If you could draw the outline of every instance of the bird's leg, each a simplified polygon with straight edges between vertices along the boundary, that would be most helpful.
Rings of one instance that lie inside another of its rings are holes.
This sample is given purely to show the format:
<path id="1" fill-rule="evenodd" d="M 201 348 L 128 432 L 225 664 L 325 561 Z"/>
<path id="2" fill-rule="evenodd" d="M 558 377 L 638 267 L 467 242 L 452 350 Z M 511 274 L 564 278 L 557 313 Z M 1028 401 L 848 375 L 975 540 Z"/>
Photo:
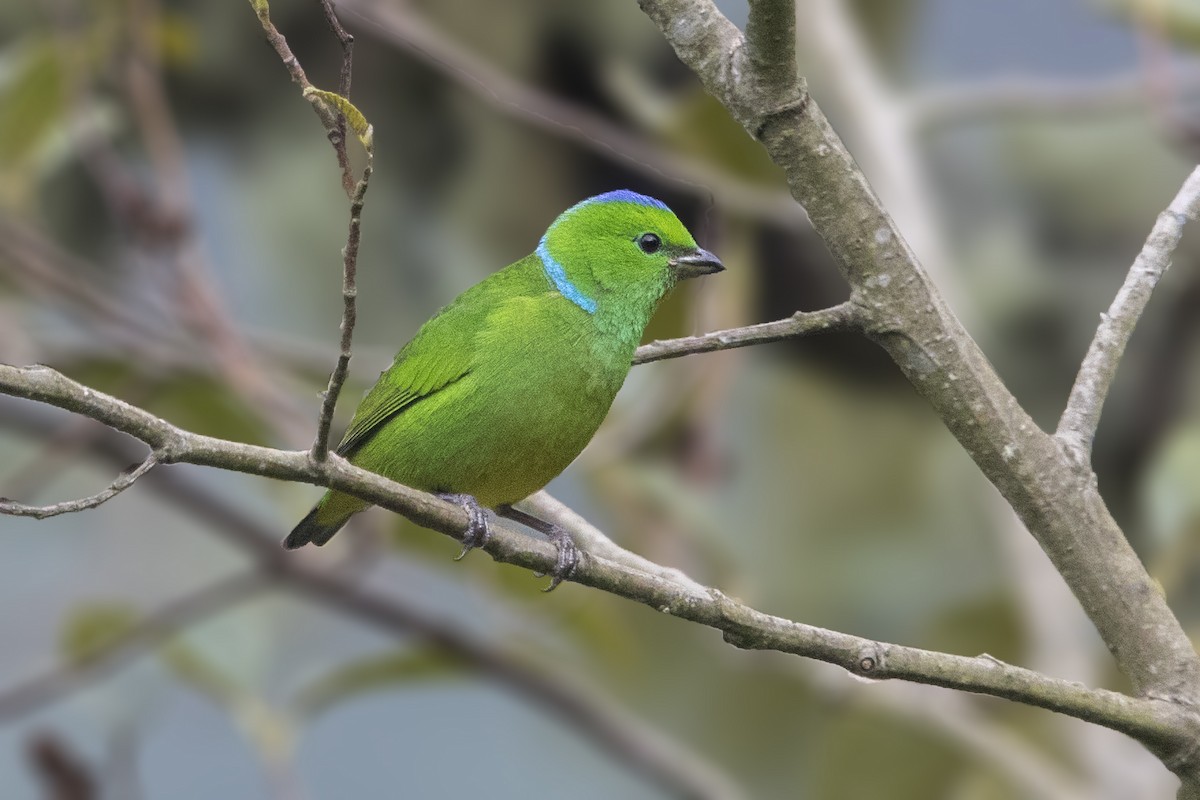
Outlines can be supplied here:
<path id="1" fill-rule="evenodd" d="M 556 524 L 547 522 L 529 514 L 518 510 L 510 505 L 496 506 L 496 511 L 499 515 L 516 521 L 545 535 L 555 545 L 557 552 L 556 562 L 549 574 L 552 583 L 543 591 L 550 592 L 564 580 L 570 578 L 580 561 L 581 552 L 565 529 Z"/>
<path id="2" fill-rule="evenodd" d="M 438 495 L 441 499 L 461 505 L 468 516 L 468 523 L 462 539 L 463 548 L 455 559 L 460 560 L 468 554 L 472 549 L 486 545 L 491 536 L 491 532 L 486 513 L 484 509 L 472 495 L 468 494 L 445 493 Z"/>

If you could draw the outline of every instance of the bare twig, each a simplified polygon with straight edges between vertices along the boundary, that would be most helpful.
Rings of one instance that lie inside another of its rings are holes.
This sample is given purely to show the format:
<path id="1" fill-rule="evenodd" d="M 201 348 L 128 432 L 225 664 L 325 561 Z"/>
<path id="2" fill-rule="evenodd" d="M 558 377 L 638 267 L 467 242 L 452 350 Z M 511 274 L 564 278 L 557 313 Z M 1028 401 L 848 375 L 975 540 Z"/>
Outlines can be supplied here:
<path id="1" fill-rule="evenodd" d="M 1157 283 L 1170 264 L 1171 256 L 1182 235 L 1185 223 L 1200 215 L 1200 166 L 1189 175 L 1166 210 L 1160 214 L 1142 249 L 1134 261 L 1124 282 L 1101 322 L 1081 366 L 1056 432 L 1057 437 L 1074 449 L 1083 464 L 1090 459 L 1092 444 L 1100 419 L 1102 409 L 1125 349 Z"/>
<path id="2" fill-rule="evenodd" d="M 857 675 L 877 679 L 896 678 L 1001 697 L 1074 716 L 1124 732 L 1161 754 L 1187 748 L 1200 734 L 1200 717 L 1192 708 L 1162 699 L 1132 697 L 1056 679 L 985 657 L 972 658 L 883 643 L 802 624 L 759 612 L 712 589 L 700 589 L 599 557 L 586 555 L 571 580 L 640 602 L 666 613 L 720 630 L 729 642 L 741 648 L 776 650 L 836 664 Z M 82 414 L 139 439 L 158 450 L 163 461 L 197 464 L 285 480 L 313 483 L 349 493 L 406 516 L 418 524 L 460 539 L 467 527 L 466 512 L 458 506 L 354 466 L 337 457 L 315 463 L 306 452 L 284 451 L 233 442 L 188 432 L 120 400 L 88 388 L 48 368 L 0 366 L 0 393 L 26 398 Z M 552 544 L 496 523 L 485 550 L 496 560 L 544 573 L 553 567 L 558 553 Z"/>
<path id="3" fill-rule="evenodd" d="M 268 0 L 249 0 L 260 22 L 268 42 L 279 56 L 294 83 L 301 87 L 302 91 L 312 87 L 302 67 L 290 48 L 285 38 L 274 25 L 270 17 L 270 6 Z M 338 111 L 322 103 L 313 103 L 313 108 L 328 133 L 334 133 L 338 130 L 339 118 Z M 341 154 L 338 153 L 339 165 L 341 167 Z M 338 145 L 331 139 L 336 151 Z"/>
<path id="4" fill-rule="evenodd" d="M 692 354 L 731 349 L 801 337 L 821 333 L 850 330 L 858 325 L 857 309 L 850 301 L 837 306 L 812 312 L 799 312 L 785 319 L 738 328 L 713 332 L 697 336 L 651 342 L 638 348 L 632 360 L 635 365 Z"/>
<path id="5" fill-rule="evenodd" d="M 90 496 L 46 506 L 34 506 L 21 504 L 5 498 L 0 498 L 0 514 L 6 515 L 30 517 L 40 520 L 67 513 L 73 513 L 94 508 L 106 502 L 130 487 L 143 475 L 158 463 L 156 455 L 152 452 L 139 465 L 117 477 L 107 488 Z"/>
<path id="6" fill-rule="evenodd" d="M 313 461 L 320 462 L 327 458 L 331 425 L 340 391 L 348 375 L 354 329 L 357 317 L 356 305 L 357 289 L 356 277 L 362 212 L 373 168 L 374 148 L 371 127 L 348 99 L 353 65 L 353 38 L 341 25 L 330 0 L 318 0 L 330 29 L 341 43 L 344 55 L 340 74 L 339 93 L 335 95 L 318 90 L 310 84 L 299 62 L 290 50 L 285 39 L 270 21 L 268 0 L 251 0 L 268 40 L 283 61 L 294 81 L 302 87 L 302 94 L 313 106 L 324 124 L 343 171 L 343 187 L 351 197 L 347 242 L 343 250 L 342 314 L 339 356 L 324 393 L 318 420 L 316 437 L 310 451 Z M 367 159 L 361 178 L 354 184 L 345 145 L 345 136 L 348 122 L 363 145 Z"/>
<path id="7" fill-rule="evenodd" d="M 318 0 L 330 30 L 338 40 L 343 50 L 343 59 L 340 71 L 338 93 L 343 97 L 349 99 L 350 95 L 353 63 L 354 37 L 344 29 L 330 0 Z M 346 121 L 344 116 L 339 113 L 335 129 L 328 132 L 336 152 L 339 165 L 342 170 L 342 184 L 347 196 L 353 196 L 355 184 L 346 145 Z"/>
<path id="8" fill-rule="evenodd" d="M 368 149 L 368 161 L 354 191 L 351 204 L 349 228 L 346 245 L 343 251 L 343 315 L 340 330 L 339 356 L 323 396 L 316 438 L 311 449 L 311 457 L 317 461 L 324 461 L 329 451 L 330 428 L 338 397 L 348 375 L 349 362 L 352 356 L 352 339 L 357 317 L 356 307 L 357 287 L 356 282 L 357 260 L 360 239 L 361 217 L 365 196 L 373 168 L 372 163 L 373 153 Z"/>

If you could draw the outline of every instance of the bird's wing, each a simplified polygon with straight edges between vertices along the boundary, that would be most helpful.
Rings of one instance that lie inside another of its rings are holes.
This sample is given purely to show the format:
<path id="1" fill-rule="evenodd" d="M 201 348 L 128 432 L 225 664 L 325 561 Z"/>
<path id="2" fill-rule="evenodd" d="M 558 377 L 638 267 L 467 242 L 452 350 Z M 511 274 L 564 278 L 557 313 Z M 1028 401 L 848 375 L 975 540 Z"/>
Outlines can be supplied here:
<path id="1" fill-rule="evenodd" d="M 386 422 L 405 409 L 458 381 L 472 370 L 475 355 L 470 314 L 463 314 L 464 310 L 452 305 L 424 325 L 415 338 L 398 353 L 395 360 L 363 398 L 337 451 L 339 455 L 348 456 L 372 437 Z"/>

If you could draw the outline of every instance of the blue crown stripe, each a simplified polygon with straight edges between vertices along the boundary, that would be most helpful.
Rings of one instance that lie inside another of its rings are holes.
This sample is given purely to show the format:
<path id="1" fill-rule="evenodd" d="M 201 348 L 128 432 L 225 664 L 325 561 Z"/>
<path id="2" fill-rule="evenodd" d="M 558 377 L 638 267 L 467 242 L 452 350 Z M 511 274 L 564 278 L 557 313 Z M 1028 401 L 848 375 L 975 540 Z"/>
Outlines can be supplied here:
<path id="1" fill-rule="evenodd" d="M 598 305 L 595 300 L 584 295 L 576 285 L 571 282 L 561 264 L 550 255 L 547 245 L 546 239 L 544 236 L 535 251 L 542 263 L 544 271 L 557 290 L 566 298 L 589 314 L 595 314 Z"/>

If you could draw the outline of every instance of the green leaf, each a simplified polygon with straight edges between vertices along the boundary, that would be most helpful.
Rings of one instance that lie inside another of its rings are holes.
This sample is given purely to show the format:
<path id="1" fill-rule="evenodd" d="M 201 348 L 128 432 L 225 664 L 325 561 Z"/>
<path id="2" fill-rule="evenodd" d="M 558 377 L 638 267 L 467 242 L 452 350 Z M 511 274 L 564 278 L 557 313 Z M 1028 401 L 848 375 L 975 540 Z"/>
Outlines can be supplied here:
<path id="1" fill-rule="evenodd" d="M 75 610 L 66 618 L 59 636 L 59 646 L 63 659 L 72 666 L 83 666 L 123 637 L 134 627 L 139 617 L 138 612 L 128 605 L 117 603 L 98 603 Z"/>
<path id="2" fill-rule="evenodd" d="M 466 670 L 466 664 L 456 656 L 434 646 L 419 646 L 401 651 L 372 656 L 343 665 L 304 688 L 297 694 L 296 703 L 299 714 L 306 716 L 316 715 L 335 703 L 369 692 L 392 688 L 416 681 L 456 677 Z"/>
<path id="3" fill-rule="evenodd" d="M 362 113 L 347 99 L 339 94 L 318 89 L 310 86 L 304 90 L 303 96 L 311 102 L 322 102 L 335 108 L 344 116 L 351 130 L 358 138 L 368 155 L 373 155 L 373 128 L 367 121 Z"/>

